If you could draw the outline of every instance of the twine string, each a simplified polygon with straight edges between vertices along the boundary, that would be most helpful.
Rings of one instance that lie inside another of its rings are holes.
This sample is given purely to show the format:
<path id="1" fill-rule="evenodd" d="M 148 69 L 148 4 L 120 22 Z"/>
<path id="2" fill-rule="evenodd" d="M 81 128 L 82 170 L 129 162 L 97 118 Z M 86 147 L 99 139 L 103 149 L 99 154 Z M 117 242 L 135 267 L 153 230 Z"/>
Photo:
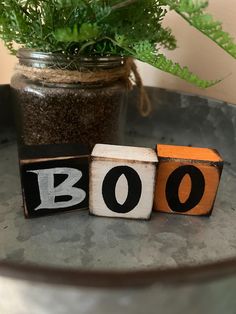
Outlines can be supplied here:
<path id="1" fill-rule="evenodd" d="M 143 84 L 141 77 L 139 73 L 136 65 L 133 59 L 129 57 L 122 66 L 110 69 L 90 70 L 69 70 L 49 68 L 38 68 L 27 66 L 20 64 L 16 65 L 16 72 L 23 75 L 31 80 L 38 81 L 46 83 L 63 84 L 74 84 L 78 83 L 85 84 L 92 84 L 102 82 L 111 82 L 119 80 L 125 81 L 127 90 L 131 90 L 133 86 L 131 78 L 132 73 L 134 77 L 134 81 L 138 88 L 139 92 L 139 96 L 138 109 L 142 117 L 148 117 L 152 111 L 152 106 L 149 98 Z"/>

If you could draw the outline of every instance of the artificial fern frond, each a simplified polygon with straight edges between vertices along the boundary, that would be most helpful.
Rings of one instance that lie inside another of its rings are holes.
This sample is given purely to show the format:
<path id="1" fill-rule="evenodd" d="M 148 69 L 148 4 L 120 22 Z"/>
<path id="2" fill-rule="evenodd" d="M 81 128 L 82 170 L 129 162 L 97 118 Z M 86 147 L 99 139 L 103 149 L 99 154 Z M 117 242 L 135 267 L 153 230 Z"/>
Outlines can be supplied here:
<path id="1" fill-rule="evenodd" d="M 173 61 L 166 58 L 163 54 L 159 54 L 148 42 L 140 42 L 133 47 L 134 51 L 134 57 L 143 62 L 145 62 L 165 72 L 169 73 L 178 77 L 201 88 L 207 88 L 212 86 L 220 82 L 220 80 L 213 80 L 211 81 L 202 79 L 195 74 L 194 74 L 186 67 L 181 67 L 178 63 L 174 63 Z"/>
<path id="2" fill-rule="evenodd" d="M 165 48 L 169 50 L 173 50 L 177 48 L 176 38 L 173 35 L 171 29 L 167 28 L 163 28 L 161 27 L 158 32 L 158 44 Z"/>
<path id="3" fill-rule="evenodd" d="M 79 0 L 0 0 L 0 37 L 11 52 L 16 53 L 14 49 L 15 43 L 23 47 L 51 53 L 57 52 L 70 55 L 103 56 L 117 55 L 137 58 L 141 61 L 146 62 L 163 71 L 170 73 L 198 86 L 204 88 L 214 85 L 219 81 L 206 81 L 201 79 L 186 67 L 182 67 L 177 63 L 167 59 L 156 47 L 163 47 L 171 50 L 176 48 L 176 40 L 170 29 L 163 26 L 163 21 L 168 11 L 174 10 L 193 26 L 211 39 L 236 59 L 236 46 L 230 35 L 223 31 L 222 24 L 216 21 L 204 11 L 208 4 L 206 0 Z"/>
<path id="4" fill-rule="evenodd" d="M 163 4 L 168 4 L 172 10 L 174 10 L 190 24 L 208 37 L 212 40 L 219 46 L 236 59 L 236 45 L 233 38 L 227 33 L 223 30 L 222 23 L 218 21 L 215 21 L 211 15 L 206 13 L 202 10 L 208 6 L 208 1 L 190 0 L 162 0 Z"/>
<path id="5" fill-rule="evenodd" d="M 171 10 L 178 10 L 182 12 L 185 12 L 189 14 L 194 14 L 208 7 L 208 0 L 160 0 L 160 3 L 163 5 L 167 5 L 169 6 Z"/>
<path id="6" fill-rule="evenodd" d="M 77 26 L 76 23 L 72 29 L 70 27 L 62 29 L 58 29 L 55 33 L 55 36 L 58 41 L 65 42 L 83 42 L 97 39 L 100 35 L 100 31 L 97 25 L 95 24 L 85 23 L 80 26 L 79 30 Z"/>

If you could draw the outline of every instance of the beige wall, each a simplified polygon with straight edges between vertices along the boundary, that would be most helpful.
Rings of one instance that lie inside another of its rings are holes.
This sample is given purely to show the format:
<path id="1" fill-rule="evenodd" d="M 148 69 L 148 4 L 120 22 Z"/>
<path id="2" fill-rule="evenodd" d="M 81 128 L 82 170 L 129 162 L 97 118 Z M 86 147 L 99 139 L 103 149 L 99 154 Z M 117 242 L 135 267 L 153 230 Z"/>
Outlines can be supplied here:
<path id="1" fill-rule="evenodd" d="M 8 52 L 2 43 L 0 41 L 0 84 L 7 83 L 9 82 L 13 69 L 15 63 L 15 59 L 12 55 L 11 57 Z"/>
<path id="2" fill-rule="evenodd" d="M 180 17 L 175 14 L 171 14 L 168 18 L 167 24 L 174 30 L 178 41 L 178 46 L 181 47 L 173 52 L 168 52 L 168 56 L 181 63 L 181 64 L 190 66 L 191 70 L 198 74 L 202 77 L 208 79 L 215 79 L 227 77 L 225 80 L 216 86 L 206 90 L 202 90 L 194 87 L 185 82 L 167 74 L 159 72 L 146 65 L 142 65 L 141 70 L 142 77 L 144 77 L 146 84 L 151 85 L 165 87 L 176 90 L 181 90 L 206 95 L 236 103 L 236 60 L 235 60 L 203 35 L 186 24 Z M 236 40 L 236 0 L 210 0 L 210 5 L 208 10 L 217 18 L 223 21 L 224 27 Z"/>
<path id="3" fill-rule="evenodd" d="M 147 65 L 139 63 L 139 67 L 145 84 L 153 86 L 166 87 L 176 90 L 181 90 L 206 95 L 236 103 L 236 61 L 225 53 L 213 43 L 212 43 L 204 36 L 189 26 L 179 17 L 175 14 L 170 14 L 166 20 L 166 24 L 175 30 L 176 37 L 178 38 L 178 45 L 180 48 L 173 52 L 168 52 L 168 56 L 184 65 L 189 65 L 192 70 L 207 79 L 216 79 L 226 77 L 224 81 L 216 86 L 204 91 L 194 87 L 177 78 L 157 70 Z M 224 28 L 232 34 L 236 38 L 236 0 L 210 0 L 210 5 L 209 10 L 216 17 L 224 22 Z M 15 58 L 9 55 L 0 42 L 0 83 L 4 83 L 9 82 L 15 60 Z"/>

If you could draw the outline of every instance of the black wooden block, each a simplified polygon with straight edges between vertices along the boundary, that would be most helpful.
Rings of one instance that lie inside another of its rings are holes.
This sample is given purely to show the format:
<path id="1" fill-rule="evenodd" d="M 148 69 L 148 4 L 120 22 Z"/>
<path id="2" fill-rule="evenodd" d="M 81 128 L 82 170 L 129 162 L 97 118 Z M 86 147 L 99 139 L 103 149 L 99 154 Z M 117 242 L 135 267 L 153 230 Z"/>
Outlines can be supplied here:
<path id="1" fill-rule="evenodd" d="M 25 217 L 29 218 L 47 215 L 69 210 L 82 209 L 88 209 L 89 175 L 89 150 L 81 144 L 64 144 L 61 145 L 19 146 L 19 158 L 24 208 Z"/>

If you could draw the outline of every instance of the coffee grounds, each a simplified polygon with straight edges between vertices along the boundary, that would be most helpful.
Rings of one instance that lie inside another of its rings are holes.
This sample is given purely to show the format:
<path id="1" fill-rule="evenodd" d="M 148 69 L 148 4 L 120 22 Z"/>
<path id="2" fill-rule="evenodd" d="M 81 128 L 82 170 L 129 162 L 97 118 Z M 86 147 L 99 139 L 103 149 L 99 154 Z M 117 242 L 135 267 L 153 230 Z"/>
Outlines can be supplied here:
<path id="1" fill-rule="evenodd" d="M 124 119 L 125 104 L 124 101 L 126 97 L 127 89 L 123 81 L 114 82 L 110 85 L 103 86 L 87 86 L 85 87 L 77 85 L 54 85 L 49 86 L 34 82 L 27 82 L 26 78 L 19 74 L 14 77 L 12 84 L 13 92 L 17 108 L 18 115 L 17 119 L 21 129 L 20 136 L 20 141 L 27 145 L 51 144 L 64 143 L 82 143 L 89 146 L 91 150 L 96 143 L 102 143 L 119 144 L 122 131 L 122 118 Z"/>

